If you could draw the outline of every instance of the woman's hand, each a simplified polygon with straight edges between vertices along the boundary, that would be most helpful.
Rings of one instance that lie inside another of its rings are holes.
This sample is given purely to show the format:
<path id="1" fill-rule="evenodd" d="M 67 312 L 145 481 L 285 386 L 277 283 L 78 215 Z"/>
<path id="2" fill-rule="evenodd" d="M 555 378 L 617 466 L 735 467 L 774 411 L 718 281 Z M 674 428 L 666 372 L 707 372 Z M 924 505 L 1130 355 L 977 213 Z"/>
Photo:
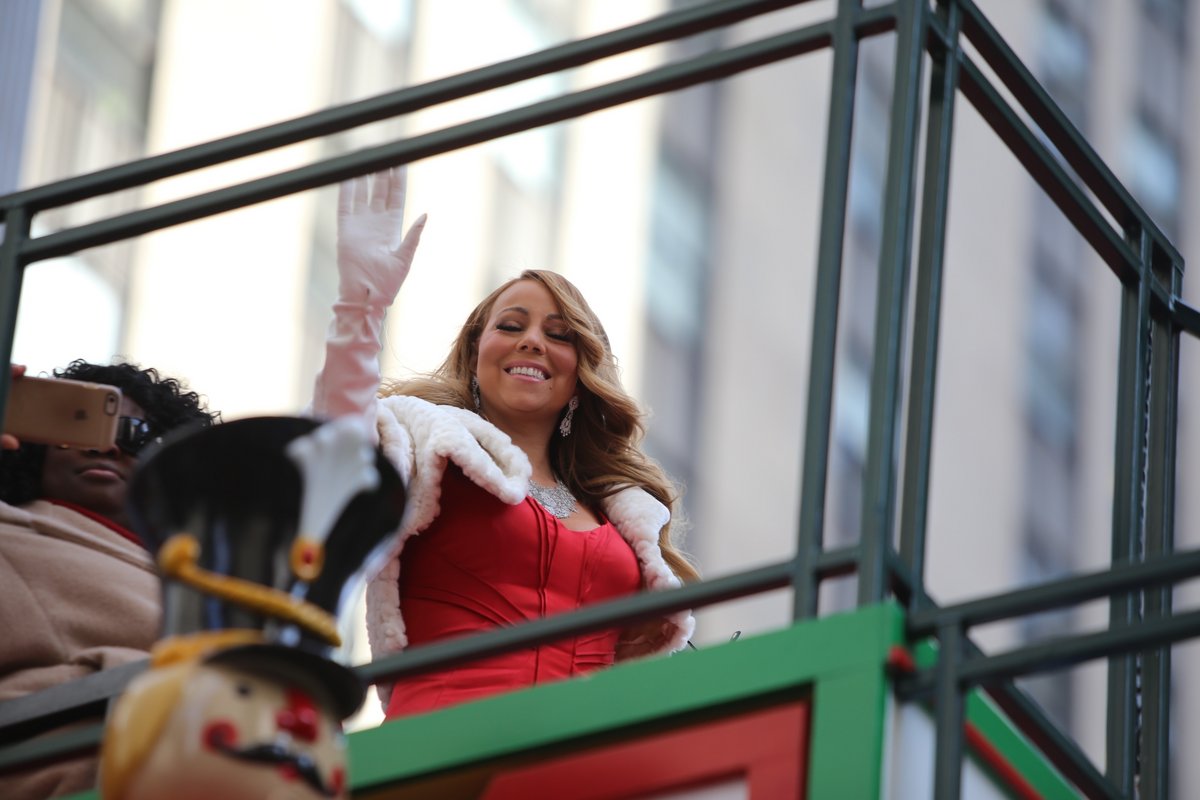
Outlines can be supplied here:
<path id="1" fill-rule="evenodd" d="M 0 433 L 0 449 L 14 450 L 20 448 L 20 441 L 13 435 L 6 433 Z M 16 379 L 24 375 L 26 369 L 25 365 L 10 364 L 11 379 Z"/>
<path id="2" fill-rule="evenodd" d="M 396 247 L 403 220 L 406 188 L 406 169 L 401 167 L 344 182 L 340 187 L 337 218 L 339 293 L 326 343 L 325 362 L 315 381 L 311 412 L 319 417 L 332 418 L 348 415 L 362 415 L 374 426 L 376 397 L 380 385 L 379 354 L 384 316 L 409 271 L 427 217 L 421 215 Z"/>
<path id="3" fill-rule="evenodd" d="M 370 177 L 361 176 L 342 183 L 339 188 L 337 227 L 337 244 L 339 283 L 339 301 L 386 307 L 391 304 L 408 273 L 426 220 L 426 215 L 422 214 L 397 246 L 404 213 L 406 189 L 406 167 L 396 167 L 379 172 Z"/>

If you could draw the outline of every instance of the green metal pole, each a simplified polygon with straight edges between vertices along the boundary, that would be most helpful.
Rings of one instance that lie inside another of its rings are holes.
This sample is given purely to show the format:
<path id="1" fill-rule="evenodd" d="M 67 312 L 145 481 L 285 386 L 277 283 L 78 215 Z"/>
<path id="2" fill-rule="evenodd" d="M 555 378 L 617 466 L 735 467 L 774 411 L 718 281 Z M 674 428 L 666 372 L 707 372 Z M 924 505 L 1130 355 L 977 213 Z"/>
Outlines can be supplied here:
<path id="1" fill-rule="evenodd" d="M 939 653 L 936 667 L 934 793 L 935 800 L 958 800 L 961 792 L 962 764 L 964 751 L 963 734 L 965 715 L 965 693 L 960 681 L 960 670 L 962 663 L 964 632 L 960 624 L 950 621 L 939 630 Z"/>
<path id="2" fill-rule="evenodd" d="M 1122 297 L 1115 454 L 1112 544 L 1112 562 L 1114 566 L 1139 560 L 1141 555 L 1143 513 L 1142 480 L 1145 461 L 1144 445 L 1147 426 L 1146 418 L 1150 320 L 1150 238 L 1140 230 L 1136 236 L 1140 258 L 1139 277 L 1135 285 L 1124 287 Z M 1109 659 L 1106 752 L 1106 774 L 1126 795 L 1133 796 L 1135 781 L 1135 753 L 1138 716 L 1136 689 L 1137 656 L 1130 654 Z M 1110 629 L 1134 625 L 1140 619 L 1137 592 L 1114 595 L 1110 603 Z"/>
<path id="3" fill-rule="evenodd" d="M 912 382 L 908 390 L 908 417 L 905 447 L 904 490 L 900 503 L 900 561 L 906 566 L 912 582 L 910 608 L 916 609 L 929 601 L 925 593 L 925 533 L 929 510 L 929 475 L 934 429 L 934 406 L 937 390 L 937 351 L 942 309 L 942 276 L 946 254 L 946 218 L 949 205 L 950 153 L 954 138 L 954 103 L 959 74 L 955 51 L 958 47 L 960 14 L 958 5 L 942 3 L 937 9 L 947 34 L 946 51 L 937 46 L 931 56 L 928 136 L 925 140 L 925 169 L 917 260 L 917 285 L 913 303 Z"/>
<path id="4" fill-rule="evenodd" d="M 917 140 L 921 123 L 921 74 L 928 26 L 926 0 L 905 0 L 897 3 L 899 11 L 896 40 L 895 75 L 889 130 L 888 164 L 883 209 L 883 226 L 879 260 L 869 417 L 869 431 L 863 487 L 861 545 L 864 552 L 858 582 L 858 605 L 881 602 L 888 590 L 888 556 L 894 549 L 892 537 L 895 521 L 897 426 L 905 335 L 905 318 L 910 267 Z"/>
<path id="5" fill-rule="evenodd" d="M 834 372 L 851 141 L 857 73 L 858 43 L 855 27 L 862 0 L 839 0 L 833 36 L 833 59 L 818 259 L 817 264 L 802 473 L 800 517 L 794 585 L 794 618 L 801 619 L 817 615 L 817 578 L 814 566 L 823 548 L 825 510 Z"/>
<path id="6" fill-rule="evenodd" d="M 914 308 L 914 332 L 900 529 L 900 558 L 908 570 L 912 582 L 910 608 L 916 609 L 928 602 L 924 587 L 926 531 L 940 324 L 940 312 L 954 114 L 958 71 L 957 50 L 961 13 L 956 3 L 940 2 L 938 11 L 945 28 L 948 52 L 938 47 L 931 54 L 930 94 Z"/>
<path id="7" fill-rule="evenodd" d="M 1173 554 L 1179 378 L 1179 334 L 1166 312 L 1152 318 L 1153 339 L 1151 346 L 1150 422 L 1147 459 L 1146 516 L 1146 559 Z M 1140 741 L 1141 765 L 1140 796 L 1145 800 L 1167 800 L 1170 788 L 1170 735 L 1171 647 L 1164 646 L 1143 652 L 1143 722 Z M 1145 618 L 1148 623 L 1172 615 L 1172 593 L 1169 586 L 1145 591 Z M 1181 292 L 1182 266 L 1169 265 L 1164 277 L 1171 297 Z"/>

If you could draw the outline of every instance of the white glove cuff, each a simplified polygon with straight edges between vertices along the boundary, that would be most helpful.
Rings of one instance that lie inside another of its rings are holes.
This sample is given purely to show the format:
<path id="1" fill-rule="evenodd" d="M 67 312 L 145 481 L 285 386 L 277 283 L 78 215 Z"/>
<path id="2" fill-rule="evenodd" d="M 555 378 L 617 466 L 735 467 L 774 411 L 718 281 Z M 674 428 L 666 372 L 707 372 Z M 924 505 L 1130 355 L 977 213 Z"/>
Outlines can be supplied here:
<path id="1" fill-rule="evenodd" d="M 382 304 L 356 303 L 340 300 L 334 304 L 334 316 L 327 334 L 324 366 L 316 377 L 312 407 L 313 415 L 329 419 L 347 415 L 361 415 L 366 417 L 371 430 L 375 432 L 375 407 L 381 377 L 378 360 L 381 344 L 381 334 L 386 307 Z"/>

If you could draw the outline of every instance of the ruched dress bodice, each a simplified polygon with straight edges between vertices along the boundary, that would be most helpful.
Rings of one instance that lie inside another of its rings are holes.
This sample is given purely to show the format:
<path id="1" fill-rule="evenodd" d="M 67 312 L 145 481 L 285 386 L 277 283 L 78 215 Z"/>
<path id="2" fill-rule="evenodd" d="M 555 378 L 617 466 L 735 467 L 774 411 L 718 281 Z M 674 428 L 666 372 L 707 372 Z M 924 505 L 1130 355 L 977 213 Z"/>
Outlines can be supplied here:
<path id="1" fill-rule="evenodd" d="M 408 541 L 401 556 L 399 586 L 410 647 L 506 626 L 634 593 L 640 588 L 640 571 L 634 553 L 609 521 L 589 531 L 569 530 L 532 498 L 510 506 L 473 484 L 457 467 L 449 466 L 442 481 L 441 512 L 428 529 Z M 613 664 L 619 631 L 615 629 L 588 633 L 402 681 L 395 685 L 386 711 L 389 718 L 427 711 L 505 691 L 581 674 Z"/>

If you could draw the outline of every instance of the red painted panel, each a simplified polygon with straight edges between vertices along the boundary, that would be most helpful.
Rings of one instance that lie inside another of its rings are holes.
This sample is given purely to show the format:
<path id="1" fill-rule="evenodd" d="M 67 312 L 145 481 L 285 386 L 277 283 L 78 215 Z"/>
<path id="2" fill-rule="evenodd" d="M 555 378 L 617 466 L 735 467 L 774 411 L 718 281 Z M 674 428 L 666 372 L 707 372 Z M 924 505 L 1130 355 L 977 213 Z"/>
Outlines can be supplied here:
<path id="1" fill-rule="evenodd" d="M 809 703 L 803 702 L 724 719 L 567 756 L 497 774 L 484 793 L 481 800 L 528 800 L 541 797 L 570 798 L 574 800 L 627 800 L 654 793 L 704 787 L 741 776 L 746 782 L 751 800 L 773 800 L 804 797 L 808 756 Z"/>

